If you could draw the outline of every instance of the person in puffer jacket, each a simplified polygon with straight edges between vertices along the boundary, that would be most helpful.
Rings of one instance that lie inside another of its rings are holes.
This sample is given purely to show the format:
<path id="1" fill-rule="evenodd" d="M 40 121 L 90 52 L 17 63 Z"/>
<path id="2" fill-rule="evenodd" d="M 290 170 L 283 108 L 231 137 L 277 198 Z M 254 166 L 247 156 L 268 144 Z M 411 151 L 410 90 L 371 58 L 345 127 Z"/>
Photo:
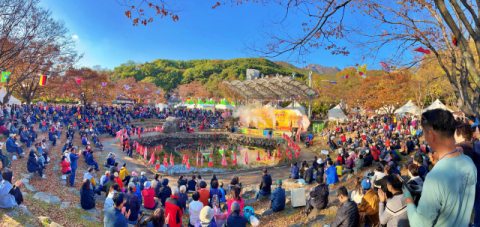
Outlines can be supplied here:
<path id="1" fill-rule="evenodd" d="M 324 180 L 321 176 L 317 176 L 316 181 L 318 184 L 310 193 L 310 198 L 307 203 L 305 210 L 306 211 L 302 213 L 306 216 L 308 216 L 308 213 L 314 208 L 318 209 L 319 210 L 326 208 L 326 207 L 328 203 L 328 198 L 329 192 L 328 185 L 324 184 Z"/>
<path id="2" fill-rule="evenodd" d="M 337 213 L 333 221 L 330 225 L 330 227 L 357 227 L 359 223 L 359 212 L 356 203 L 348 198 L 348 193 L 347 189 L 343 186 L 341 186 L 337 191 L 337 196 L 338 198 L 340 203 L 340 207 L 337 211 Z"/>
<path id="3" fill-rule="evenodd" d="M 180 203 L 178 201 L 179 197 L 178 196 L 179 191 L 178 187 L 173 187 L 173 191 L 172 189 L 171 192 L 173 192 L 173 195 L 171 195 L 166 199 L 165 204 L 165 217 L 169 217 L 168 222 L 169 226 L 172 227 L 178 227 L 182 226 L 182 217 L 183 213 L 180 207 Z M 167 186 L 169 190 L 170 190 L 170 186 L 169 188 L 165 183 L 163 188 L 164 190 Z M 163 179 L 162 182 L 163 185 L 163 181 L 167 179 Z M 168 185 L 168 180 L 167 183 Z"/>

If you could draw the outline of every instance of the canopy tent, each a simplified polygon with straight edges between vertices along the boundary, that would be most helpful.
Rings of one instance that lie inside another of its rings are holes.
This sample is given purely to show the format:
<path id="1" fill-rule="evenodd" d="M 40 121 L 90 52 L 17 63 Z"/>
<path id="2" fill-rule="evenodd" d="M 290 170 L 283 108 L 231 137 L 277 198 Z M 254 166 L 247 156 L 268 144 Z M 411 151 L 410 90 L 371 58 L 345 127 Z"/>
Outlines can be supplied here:
<path id="1" fill-rule="evenodd" d="M 454 111 L 445 106 L 442 102 L 437 99 L 438 100 L 436 100 L 428 107 L 423 110 L 422 113 L 428 111 L 428 110 L 439 109 L 447 110 L 451 112 L 455 112 Z"/>
<path id="2" fill-rule="evenodd" d="M 346 117 L 342 110 L 341 111 L 340 104 L 339 104 L 333 108 L 329 110 L 327 114 L 328 120 L 336 120 L 345 119 Z"/>
<path id="3" fill-rule="evenodd" d="M 292 109 L 299 110 L 299 111 L 302 115 L 306 115 L 306 108 L 297 102 L 295 102 L 295 106 L 294 107 L 294 102 L 291 103 L 286 107 L 282 109 Z"/>
<path id="4" fill-rule="evenodd" d="M 12 96 L 10 96 L 10 98 L 7 104 L 13 105 L 14 104 L 21 105 L 21 101 Z M 1 90 L 0 88 L 0 100 L 3 100 L 4 97 L 7 93 L 5 89 L 6 88 L 2 88 Z"/>
<path id="5" fill-rule="evenodd" d="M 406 113 L 414 114 L 418 114 L 419 113 L 419 109 L 418 106 L 413 103 L 413 101 L 409 100 L 405 105 L 395 111 L 395 114 Z"/>

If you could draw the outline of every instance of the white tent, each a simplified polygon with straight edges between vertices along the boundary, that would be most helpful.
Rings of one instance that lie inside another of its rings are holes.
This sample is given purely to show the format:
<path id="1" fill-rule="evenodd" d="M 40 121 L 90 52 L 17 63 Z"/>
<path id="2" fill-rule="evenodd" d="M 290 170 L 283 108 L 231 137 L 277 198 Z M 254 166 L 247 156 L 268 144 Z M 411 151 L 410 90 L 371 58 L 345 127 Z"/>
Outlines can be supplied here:
<path id="1" fill-rule="evenodd" d="M 13 105 L 14 104 L 20 105 L 21 103 L 21 101 L 12 96 L 11 96 L 7 104 Z M 0 100 L 3 100 L 4 97 L 7 93 L 5 89 L 6 88 L 2 88 L 0 91 Z"/>
<path id="2" fill-rule="evenodd" d="M 329 110 L 327 114 L 328 120 L 341 120 L 347 117 L 345 115 L 343 112 L 340 107 L 340 104 L 339 104 L 333 108 Z"/>
<path id="3" fill-rule="evenodd" d="M 299 110 L 302 115 L 306 115 L 306 108 L 301 105 L 297 102 L 295 103 L 295 107 L 293 108 L 293 101 L 292 103 L 283 109 L 293 109 Z"/>
<path id="4" fill-rule="evenodd" d="M 417 114 L 419 113 L 419 109 L 418 106 L 413 103 L 413 101 L 409 100 L 405 105 L 395 111 L 395 114 L 406 113 Z"/>
<path id="5" fill-rule="evenodd" d="M 428 107 L 423 110 L 422 113 L 428 111 L 428 110 L 439 109 L 439 108 L 442 109 L 450 111 L 450 112 L 454 112 L 454 111 L 445 106 L 442 102 L 437 99 L 438 100 L 436 100 Z"/>

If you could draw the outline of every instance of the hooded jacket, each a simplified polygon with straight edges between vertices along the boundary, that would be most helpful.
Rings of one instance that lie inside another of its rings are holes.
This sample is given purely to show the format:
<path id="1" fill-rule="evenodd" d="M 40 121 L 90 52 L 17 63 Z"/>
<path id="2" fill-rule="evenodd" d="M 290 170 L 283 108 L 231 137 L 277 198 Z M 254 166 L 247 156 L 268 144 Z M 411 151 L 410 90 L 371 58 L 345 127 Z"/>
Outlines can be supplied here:
<path id="1" fill-rule="evenodd" d="M 178 201 L 179 197 L 172 195 L 166 199 L 165 204 L 165 214 L 166 218 L 169 214 L 170 215 L 169 219 L 169 223 L 168 221 L 170 227 L 180 227 L 182 224 L 182 220 L 181 220 L 183 213 L 179 205 Z M 163 180 L 167 180 L 163 178 L 162 182 L 163 184 Z M 169 187 L 165 185 L 164 187 L 165 189 L 165 186 L 169 188 Z"/>
<path id="2" fill-rule="evenodd" d="M 154 198 L 155 196 L 155 192 L 153 188 L 147 188 L 149 189 L 145 189 L 141 192 L 144 200 L 144 207 L 146 208 L 150 208 L 150 209 L 154 207 L 155 206 L 155 202 Z"/>
<path id="3" fill-rule="evenodd" d="M 40 167 L 40 166 L 37 161 L 35 156 L 35 152 L 34 151 L 30 151 L 28 160 L 27 165 L 27 170 L 32 173 L 33 172 L 37 171 L 37 168 Z"/>
<path id="4" fill-rule="evenodd" d="M 157 197 L 161 199 L 161 203 L 165 206 L 166 206 L 166 202 L 167 198 L 169 198 L 172 194 L 171 188 L 168 185 L 169 180 L 165 178 L 161 180 L 162 187 L 160 191 L 158 196 L 157 194 Z M 158 188 L 158 185 L 157 186 Z M 177 198 L 178 200 L 178 197 Z"/>
<path id="5" fill-rule="evenodd" d="M 3 179 L 0 183 L 0 208 L 11 208 L 15 205 L 17 205 L 15 198 L 10 192 L 12 190 L 13 186 L 10 182 L 12 178 L 12 172 L 6 172 L 2 174 Z"/>

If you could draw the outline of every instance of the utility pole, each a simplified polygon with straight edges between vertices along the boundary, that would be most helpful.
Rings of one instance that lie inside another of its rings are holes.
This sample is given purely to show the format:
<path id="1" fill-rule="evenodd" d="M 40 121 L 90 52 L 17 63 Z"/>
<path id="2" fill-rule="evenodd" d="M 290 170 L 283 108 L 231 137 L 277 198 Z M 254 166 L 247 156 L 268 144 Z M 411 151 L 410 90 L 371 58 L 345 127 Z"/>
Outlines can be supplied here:
<path id="1" fill-rule="evenodd" d="M 309 97 L 308 115 L 308 118 L 311 119 L 311 95 Z M 309 86 L 311 89 L 312 85 L 312 71 L 310 71 L 309 74 Z"/>

